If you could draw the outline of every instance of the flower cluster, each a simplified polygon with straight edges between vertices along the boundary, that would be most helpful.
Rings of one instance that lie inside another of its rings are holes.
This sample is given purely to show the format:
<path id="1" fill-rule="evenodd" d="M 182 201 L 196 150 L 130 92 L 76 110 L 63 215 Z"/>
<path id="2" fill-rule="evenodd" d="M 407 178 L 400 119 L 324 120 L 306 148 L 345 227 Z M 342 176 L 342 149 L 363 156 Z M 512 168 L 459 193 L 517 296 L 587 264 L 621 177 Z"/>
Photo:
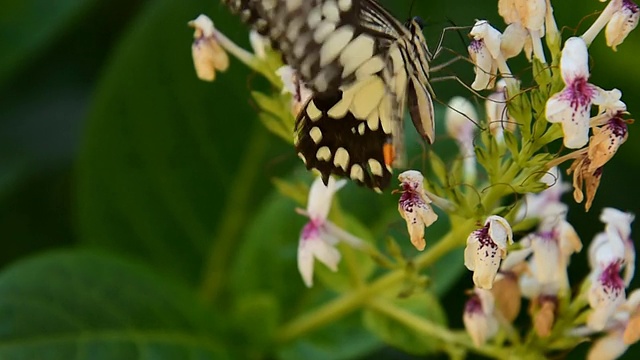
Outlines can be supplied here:
<path id="1" fill-rule="evenodd" d="M 634 214 L 606 207 L 599 216 L 605 228 L 588 243 L 589 274 L 578 284 L 569 280 L 568 271 L 572 258 L 583 251 L 583 241 L 567 218 L 568 208 L 561 196 L 573 187 L 573 199 L 590 210 L 606 164 L 629 136 L 626 104 L 619 89 L 606 90 L 590 82 L 589 47 L 604 29 L 607 46 L 616 51 L 640 18 L 640 8 L 630 0 L 611 0 L 585 33 L 563 40 L 555 20 L 550 0 L 498 0 L 498 11 L 506 25 L 503 32 L 481 19 L 470 30 L 469 56 L 476 72 L 472 89 L 485 92 L 484 116 L 480 116 L 473 103 L 459 96 L 450 100 L 445 116 L 447 136 L 456 144 L 459 155 L 452 160 L 428 150 L 429 169 L 406 170 L 398 175 L 397 206 L 400 217 L 382 228 L 406 231 L 406 249 L 384 232 L 391 261 L 383 251 L 336 225 L 345 225 L 345 218 L 336 220 L 336 206 L 330 211 L 336 194 L 347 182 L 330 178 L 325 185 L 319 177 L 311 184 L 308 195 L 300 194 L 298 184 L 280 184 L 280 191 L 307 207 L 296 211 L 309 219 L 298 237 L 297 269 L 306 287 L 313 286 L 316 260 L 335 273 L 343 260 L 351 272 L 360 265 L 351 255 L 352 250 L 364 253 L 391 272 L 368 284 L 356 274 L 355 296 L 347 293 L 318 313 L 323 314 L 358 306 L 392 316 L 396 323 L 450 343 L 453 350 L 474 351 L 500 359 L 508 356 L 495 348 L 505 347 L 542 357 L 553 351 L 569 350 L 586 340 L 594 340 L 589 359 L 615 359 L 640 338 L 640 289 L 626 295 L 635 271 L 635 249 L 630 235 Z M 197 74 L 201 79 L 212 81 L 216 73 L 229 67 L 228 52 L 272 82 L 274 94 L 251 93 L 261 111 L 260 120 L 273 132 L 291 143 L 294 119 L 312 94 L 292 67 L 275 60 L 266 41 L 254 32 L 250 36 L 253 54 L 240 48 L 215 29 L 210 19 L 200 16 L 189 24 L 196 29 L 192 50 Z M 392 289 L 400 297 L 408 296 L 427 283 L 419 272 L 452 249 L 465 247 L 460 261 L 471 273 L 473 285 L 461 317 L 468 334 L 466 341 L 405 309 L 398 309 L 382 300 Z M 533 69 L 533 85 L 524 87 L 511 70 L 507 61 L 523 53 Z M 451 230 L 439 241 L 425 230 L 437 221 Z M 525 303 L 531 329 L 515 329 L 514 321 L 520 314 Z M 548 145 L 556 142 L 563 145 L 558 152 L 548 153 Z M 562 181 L 561 166 L 572 176 L 571 184 Z M 305 326 L 323 323 L 318 319 L 301 322 Z"/>

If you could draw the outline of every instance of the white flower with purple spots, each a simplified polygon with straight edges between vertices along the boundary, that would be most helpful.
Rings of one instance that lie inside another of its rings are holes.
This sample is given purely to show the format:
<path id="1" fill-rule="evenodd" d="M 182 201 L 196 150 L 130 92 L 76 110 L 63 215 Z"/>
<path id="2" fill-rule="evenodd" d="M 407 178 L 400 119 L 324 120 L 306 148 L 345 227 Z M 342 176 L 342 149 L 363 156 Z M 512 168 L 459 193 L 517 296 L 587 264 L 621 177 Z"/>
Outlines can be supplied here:
<path id="1" fill-rule="evenodd" d="M 592 104 L 600 104 L 602 100 L 602 90 L 588 81 L 590 75 L 588 65 L 588 55 L 587 46 L 583 39 L 575 36 L 567 40 L 562 51 L 561 64 L 561 73 L 566 87 L 561 91 L 553 95 L 546 103 L 546 116 L 548 121 L 552 123 L 561 123 L 564 136 L 564 146 L 574 149 L 583 147 L 588 141 L 590 121 L 590 112 Z"/>
<path id="2" fill-rule="evenodd" d="M 496 334 L 499 328 L 499 324 L 494 312 L 495 308 L 495 300 L 491 291 L 475 288 L 474 292 L 466 303 L 463 315 L 463 323 L 475 346 L 480 347 L 483 345 Z"/>
<path id="3" fill-rule="evenodd" d="M 505 62 L 501 52 L 501 33 L 490 25 L 486 20 L 477 20 L 470 33 L 473 39 L 469 45 L 468 49 L 471 59 L 475 66 L 474 70 L 476 74 L 475 80 L 470 86 L 476 90 L 481 90 L 493 88 L 496 80 L 498 70 L 501 64 Z"/>
<path id="4" fill-rule="evenodd" d="M 474 272 L 473 277 L 474 284 L 479 288 L 484 289 L 491 289 L 502 259 L 506 257 L 508 245 L 513 243 L 513 237 L 511 228 L 507 220 L 499 216 L 493 215 L 487 218 L 483 227 L 472 232 L 467 239 L 467 245 L 464 251 L 464 261 L 465 265 L 469 270 Z"/>
<path id="5" fill-rule="evenodd" d="M 622 0 L 620 8 L 615 12 L 614 12 L 605 29 L 605 35 L 607 46 L 611 47 L 614 51 L 617 51 L 617 46 L 620 45 L 631 31 L 637 27 L 640 16 L 640 7 L 631 0 Z"/>
<path id="6" fill-rule="evenodd" d="M 617 309 L 625 300 L 625 289 L 633 276 L 635 257 L 635 251 L 630 236 L 630 226 L 634 215 L 610 208 L 606 208 L 601 215 L 601 221 L 606 222 L 605 232 L 597 234 L 589 248 L 589 258 L 592 271 L 590 277 L 592 283 L 589 292 L 589 304 L 593 310 L 588 319 L 587 326 L 595 330 L 602 330 Z M 624 278 L 620 274 L 626 266 Z"/>
<path id="7" fill-rule="evenodd" d="M 403 219 L 406 221 L 408 230 L 412 244 L 419 250 L 423 250 L 426 245 L 424 237 L 425 227 L 429 226 L 439 218 L 430 205 L 432 201 L 426 194 L 423 185 L 424 177 L 420 172 L 413 170 L 403 172 L 398 176 L 401 183 L 402 190 L 399 190 L 402 194 L 399 200 L 398 206 L 398 210 Z"/>

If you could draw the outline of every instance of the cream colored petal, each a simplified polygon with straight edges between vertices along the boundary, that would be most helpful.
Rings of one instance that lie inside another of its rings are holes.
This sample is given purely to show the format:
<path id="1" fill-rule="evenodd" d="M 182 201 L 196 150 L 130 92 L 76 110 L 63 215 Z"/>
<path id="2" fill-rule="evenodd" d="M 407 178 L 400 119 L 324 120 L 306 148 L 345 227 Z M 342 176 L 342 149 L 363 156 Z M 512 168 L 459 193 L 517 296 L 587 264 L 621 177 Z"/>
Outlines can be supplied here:
<path id="1" fill-rule="evenodd" d="M 523 47 L 529 34 L 525 28 L 519 23 L 511 23 L 505 30 L 501 37 L 501 51 L 505 59 L 509 59 L 518 55 L 523 49 Z"/>
<path id="2" fill-rule="evenodd" d="M 591 347 L 587 355 L 587 360 L 612 360 L 616 359 L 626 352 L 628 346 L 623 341 L 622 337 L 619 333 L 615 332 L 604 336 L 595 341 Z"/>
<path id="3" fill-rule="evenodd" d="M 496 215 L 492 215 L 487 218 L 484 224 L 489 226 L 489 235 L 493 241 L 497 244 L 500 250 L 506 250 L 507 245 L 513 243 L 513 236 L 511 227 L 507 220 L 502 217 Z"/>
<path id="4" fill-rule="evenodd" d="M 479 243 L 478 242 L 477 238 L 473 232 L 467 239 L 467 244 L 464 250 L 464 264 L 470 271 L 474 271 L 476 266 L 476 256 Z"/>
<path id="5" fill-rule="evenodd" d="M 588 295 L 589 304 L 593 310 L 589 315 L 587 321 L 587 326 L 593 330 L 600 331 L 604 329 L 607 322 L 614 313 L 618 306 L 622 305 L 624 302 L 624 289 L 617 293 L 609 290 L 605 290 L 603 286 L 597 281 L 590 288 Z"/>
<path id="6" fill-rule="evenodd" d="M 605 31 L 605 37 L 607 45 L 611 47 L 615 51 L 617 51 L 617 46 L 621 44 L 632 30 L 636 28 L 640 16 L 640 12 L 636 3 L 630 2 L 623 2 L 624 5 L 622 9 L 614 13 L 612 17 L 607 24 Z"/>
<path id="7" fill-rule="evenodd" d="M 493 247 L 478 247 L 475 256 L 475 267 L 473 277 L 474 284 L 481 289 L 491 289 L 493 285 L 494 280 L 499 268 L 501 257 L 502 256 L 499 250 Z"/>

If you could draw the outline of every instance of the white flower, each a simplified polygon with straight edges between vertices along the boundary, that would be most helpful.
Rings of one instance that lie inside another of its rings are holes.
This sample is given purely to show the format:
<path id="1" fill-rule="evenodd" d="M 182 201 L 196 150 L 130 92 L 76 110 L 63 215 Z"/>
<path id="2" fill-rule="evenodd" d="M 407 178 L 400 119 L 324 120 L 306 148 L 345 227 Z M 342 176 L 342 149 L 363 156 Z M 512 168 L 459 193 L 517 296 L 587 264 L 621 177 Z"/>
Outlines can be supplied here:
<path id="1" fill-rule="evenodd" d="M 490 291 L 476 288 L 470 299 L 466 302 L 463 317 L 463 323 L 475 346 L 480 347 L 488 340 L 495 336 L 499 328 L 497 319 L 494 312 L 495 306 L 494 296 Z"/>
<path id="2" fill-rule="evenodd" d="M 473 39 L 468 48 L 471 59 L 475 66 L 474 70 L 476 74 L 475 79 L 471 86 L 474 90 L 481 90 L 493 87 L 497 76 L 498 69 L 504 61 L 501 52 L 501 35 L 499 31 L 494 28 L 485 20 L 478 20 L 475 24 L 470 33 Z"/>
<path id="3" fill-rule="evenodd" d="M 506 59 L 516 55 L 522 50 L 524 45 L 527 50 L 527 58 L 530 58 L 530 51 L 533 51 L 535 56 L 542 62 L 546 62 L 542 46 L 541 39 L 545 32 L 545 21 L 548 9 L 546 0 L 499 0 L 498 5 L 499 14 L 503 17 L 508 26 L 504 33 L 502 48 Z"/>
<path id="4" fill-rule="evenodd" d="M 601 89 L 589 83 L 588 54 L 587 47 L 584 41 L 578 37 L 572 37 L 567 40 L 562 51 L 561 64 L 561 73 L 566 86 L 561 92 L 554 94 L 546 103 L 546 116 L 548 121 L 552 123 L 561 123 L 564 136 L 564 145 L 568 148 L 580 148 L 586 144 L 588 140 L 590 113 L 591 105 L 601 103 Z"/>
<path id="5" fill-rule="evenodd" d="M 590 306 L 593 310 L 588 319 L 587 326 L 598 331 L 604 329 L 606 325 L 616 310 L 625 300 L 625 288 L 633 276 L 635 257 L 635 251 L 630 236 L 630 225 L 633 220 L 633 215 L 610 208 L 606 208 L 601 215 L 601 220 L 606 223 L 605 232 L 597 234 L 589 248 L 589 260 L 592 271 L 590 277 L 592 283 L 588 294 Z M 626 266 L 625 279 L 620 276 L 621 269 Z"/>
<path id="6" fill-rule="evenodd" d="M 500 216 L 492 215 L 486 219 L 484 227 L 474 231 L 470 234 L 467 240 L 467 245 L 464 251 L 464 259 L 465 265 L 469 270 L 474 272 L 473 277 L 474 284 L 478 287 L 484 289 L 491 289 L 500 265 L 501 260 L 505 258 L 507 251 L 507 245 L 513 243 L 512 231 L 508 222 Z"/>
<path id="7" fill-rule="evenodd" d="M 556 201 L 545 205 L 539 215 L 540 223 L 535 233 L 530 234 L 521 240 L 522 249 L 513 252 L 504 260 L 503 269 L 519 264 L 515 261 L 524 261 L 527 256 L 531 254 L 530 258 L 526 263 L 526 271 L 523 271 L 519 279 L 520 288 L 524 297 L 531 299 L 547 296 L 557 296 L 562 291 L 568 289 L 569 285 L 567 271 L 571 255 L 582 250 L 582 244 L 575 230 L 566 220 L 567 205 Z"/>
<path id="8" fill-rule="evenodd" d="M 614 12 L 605 29 L 605 35 L 607 46 L 609 46 L 615 51 L 617 51 L 617 46 L 621 44 L 627 36 L 638 24 L 640 16 L 640 9 L 637 4 L 630 0 L 622 0 L 622 6 L 615 12 Z"/>
<path id="9" fill-rule="evenodd" d="M 473 140 L 476 127 L 473 121 L 478 121 L 478 116 L 474 106 L 469 100 L 459 96 L 454 96 L 449 102 L 445 114 L 446 129 L 449 136 L 456 140 L 461 147 L 464 145 L 464 149 L 461 150 L 465 156 L 469 155 L 469 150 L 473 152 Z"/>
<path id="10" fill-rule="evenodd" d="M 595 250 L 590 249 L 590 254 L 593 254 L 595 265 L 590 276 L 592 283 L 588 295 L 589 303 L 593 311 L 589 316 L 587 326 L 595 330 L 602 330 L 619 305 L 623 304 L 625 297 L 625 285 L 623 279 L 619 276 L 623 261 L 623 254 L 616 254 L 604 233 L 600 233 L 594 239 L 592 245 Z"/>
<path id="11" fill-rule="evenodd" d="M 531 45 L 534 56 L 539 59 L 542 63 L 546 62 L 543 48 L 541 40 L 545 33 L 545 17 L 547 13 L 547 4 L 546 0 L 518 0 L 519 6 L 519 12 L 523 26 L 528 30 L 531 37 Z"/>
<path id="12" fill-rule="evenodd" d="M 197 75 L 201 80 L 210 81 L 215 80 L 215 74 L 216 70 L 221 71 L 225 71 L 229 65 L 229 59 L 227 53 L 220 45 L 216 36 L 217 32 L 211 19 L 205 15 L 199 15 L 196 19 L 189 22 L 188 25 L 194 28 L 194 41 L 192 45 L 192 54 L 194 65 Z"/>
<path id="13" fill-rule="evenodd" d="M 623 212 L 613 208 L 604 208 L 600 216 L 600 220 L 605 224 L 605 232 L 609 238 L 619 238 L 621 242 L 616 242 L 616 244 L 622 243 L 623 247 L 625 268 L 624 278 L 625 284 L 628 287 L 634 275 L 635 269 L 635 260 L 636 258 L 634 242 L 631 238 L 631 224 L 635 218 L 634 214 Z"/>
<path id="14" fill-rule="evenodd" d="M 564 203 L 556 202 L 546 207 L 541 214 L 541 222 L 536 233 L 531 236 L 531 245 L 533 252 L 531 264 L 533 275 L 539 287 L 539 294 L 546 295 L 557 295 L 559 291 L 569 287 L 567 269 L 572 254 L 581 251 L 582 244 L 578 235 L 573 227 L 566 220 L 566 215 L 568 208 Z"/>
<path id="15" fill-rule="evenodd" d="M 472 103 L 468 100 L 460 96 L 456 96 L 449 101 L 445 116 L 445 120 L 447 132 L 457 142 L 460 153 L 463 159 L 463 173 L 465 182 L 474 183 L 476 176 L 476 163 L 474 147 L 474 138 L 476 126 L 474 122 L 478 120 L 478 116 Z"/>
<path id="16" fill-rule="evenodd" d="M 398 210 L 403 219 L 406 221 L 408 230 L 412 244 L 419 250 L 423 250 L 426 245 L 424 237 L 425 227 L 429 227 L 438 217 L 429 204 L 433 201 L 426 195 L 423 185 L 424 178 L 420 172 L 413 170 L 402 172 L 398 177 L 401 183 L 402 190 L 399 190 L 402 194 L 399 200 L 398 206 Z"/>
<path id="17" fill-rule="evenodd" d="M 297 255 L 298 269 L 306 286 L 311 287 L 313 282 L 314 259 L 318 260 L 333 271 L 337 271 L 337 266 L 341 258 L 340 252 L 334 247 L 340 239 L 356 246 L 363 241 L 341 229 L 327 220 L 333 196 L 338 190 L 346 184 L 346 180 L 336 181 L 331 177 L 326 187 L 320 178 L 317 178 L 312 185 L 309 194 L 307 207 L 306 211 L 299 212 L 309 217 L 309 222 L 304 226 L 300 236 Z"/>
<path id="18" fill-rule="evenodd" d="M 640 290 L 634 290 L 629 296 L 626 302 L 617 308 L 616 312 L 607 322 L 604 330 L 606 334 L 595 341 L 591 347 L 587 356 L 587 360 L 616 359 L 622 355 L 629 347 L 640 339 Z M 579 327 L 571 331 L 572 336 L 590 336 L 599 331 L 585 327 Z"/>

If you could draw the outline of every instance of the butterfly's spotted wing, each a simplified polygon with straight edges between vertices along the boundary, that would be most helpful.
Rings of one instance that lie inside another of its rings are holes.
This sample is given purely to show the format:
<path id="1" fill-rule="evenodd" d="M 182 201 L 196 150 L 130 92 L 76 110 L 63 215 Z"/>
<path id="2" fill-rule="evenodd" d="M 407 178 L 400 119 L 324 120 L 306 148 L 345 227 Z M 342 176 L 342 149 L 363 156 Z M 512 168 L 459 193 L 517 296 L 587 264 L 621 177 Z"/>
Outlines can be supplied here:
<path id="1" fill-rule="evenodd" d="M 375 189 L 382 189 L 389 185 L 394 154 L 401 154 L 400 146 L 403 138 L 402 117 L 407 103 L 416 129 L 429 142 L 434 141 L 433 110 L 428 88 L 428 51 L 420 29 L 414 21 L 405 26 L 399 22 L 374 0 L 222 0 L 269 39 L 274 47 L 281 51 L 285 62 L 297 71 L 298 75 L 314 94 L 297 118 L 295 138 L 297 151 L 308 167 L 319 170 L 325 182 L 331 174 L 350 177 L 357 182 Z"/>
<path id="2" fill-rule="evenodd" d="M 393 159 L 392 153 L 385 153 L 384 148 L 391 149 L 391 125 L 388 121 L 383 128 L 377 111 L 372 111 L 372 117 L 370 121 L 364 121 L 358 118 L 350 110 L 336 118 L 331 116 L 331 113 L 345 96 L 341 91 L 333 94 L 319 94 L 313 97 L 301 112 L 297 123 L 295 143 L 299 155 L 309 169 L 317 169 L 322 174 L 323 180 L 327 181 L 330 174 L 349 177 L 355 181 L 377 190 L 383 189 L 389 185 L 391 177 L 391 163 Z"/>

